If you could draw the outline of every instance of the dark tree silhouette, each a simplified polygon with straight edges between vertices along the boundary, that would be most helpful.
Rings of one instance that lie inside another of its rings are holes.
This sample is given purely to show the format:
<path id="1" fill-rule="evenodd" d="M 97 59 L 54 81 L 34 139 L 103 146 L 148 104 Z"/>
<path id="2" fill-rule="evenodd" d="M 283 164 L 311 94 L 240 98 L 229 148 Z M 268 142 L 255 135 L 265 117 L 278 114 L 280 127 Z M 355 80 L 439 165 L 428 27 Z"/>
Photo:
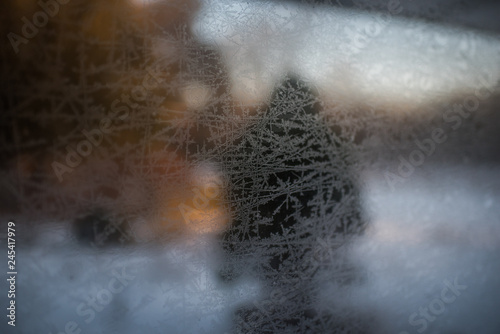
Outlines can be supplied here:
<path id="1" fill-rule="evenodd" d="M 352 158 L 348 143 L 339 133 L 328 127 L 320 112 L 321 103 L 314 91 L 294 75 L 288 75 L 272 94 L 271 102 L 259 120 L 240 137 L 235 140 L 231 148 L 223 154 L 222 165 L 229 178 L 228 203 L 235 216 L 232 225 L 222 236 L 223 246 L 227 253 L 225 266 L 221 273 L 224 280 L 231 280 L 242 274 L 256 275 L 266 286 L 265 300 L 270 309 L 264 310 L 258 307 L 243 308 L 239 313 L 243 324 L 263 332 L 286 331 L 289 326 L 305 326 L 314 331 L 315 326 L 337 326 L 318 315 L 313 304 L 318 290 L 316 285 L 322 266 L 327 266 L 350 237 L 362 232 L 365 226 L 359 201 L 359 191 L 352 172 Z M 344 284 L 353 279 L 346 274 L 346 267 L 334 269 L 341 275 L 336 278 Z M 338 266 L 339 258 L 330 265 Z M 279 287 L 279 299 L 275 287 Z"/>

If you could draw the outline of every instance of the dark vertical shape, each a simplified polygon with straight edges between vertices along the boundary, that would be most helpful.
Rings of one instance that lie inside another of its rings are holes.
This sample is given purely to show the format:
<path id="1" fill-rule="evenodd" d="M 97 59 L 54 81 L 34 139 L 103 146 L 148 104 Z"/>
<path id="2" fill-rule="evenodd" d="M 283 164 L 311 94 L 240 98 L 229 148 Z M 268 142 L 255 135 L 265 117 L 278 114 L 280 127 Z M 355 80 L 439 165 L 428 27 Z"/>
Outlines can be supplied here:
<path id="1" fill-rule="evenodd" d="M 267 305 L 272 305 L 270 312 L 258 308 L 242 309 L 238 314 L 244 326 L 258 326 L 261 333 L 285 331 L 291 326 L 299 329 L 308 322 L 310 327 L 324 322 L 314 309 L 317 289 L 315 277 L 322 264 L 314 260 L 317 248 L 317 239 L 324 239 L 334 254 L 335 248 L 344 243 L 348 236 L 361 232 L 364 227 L 359 203 L 358 190 L 351 172 L 351 158 L 347 142 L 326 125 L 320 113 L 320 103 L 314 91 L 294 75 L 288 75 L 272 94 L 271 102 L 259 121 L 233 143 L 232 148 L 222 156 L 222 165 L 229 178 L 229 191 L 228 200 L 234 214 L 232 227 L 222 235 L 223 245 L 227 252 L 226 266 L 222 273 L 224 278 L 230 280 L 233 276 L 245 273 L 257 276 L 264 284 Z M 274 298 L 276 286 L 284 298 Z"/>

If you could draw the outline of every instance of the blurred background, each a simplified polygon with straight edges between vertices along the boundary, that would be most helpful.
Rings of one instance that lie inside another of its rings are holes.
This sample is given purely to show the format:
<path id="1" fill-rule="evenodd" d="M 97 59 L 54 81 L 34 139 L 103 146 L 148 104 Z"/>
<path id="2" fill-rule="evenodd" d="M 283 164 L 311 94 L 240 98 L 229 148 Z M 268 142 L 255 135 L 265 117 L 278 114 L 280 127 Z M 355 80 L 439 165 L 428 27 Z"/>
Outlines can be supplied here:
<path id="1" fill-rule="evenodd" d="M 0 212 L 2 249 L 7 250 L 7 223 L 12 220 L 16 225 L 17 309 L 15 329 L 3 320 L 0 327 L 4 333 L 139 333 L 234 333 L 233 314 L 240 304 L 258 302 L 266 282 L 247 275 L 228 285 L 216 275 L 223 255 L 217 237 L 232 224 L 234 209 L 227 199 L 227 177 L 209 153 L 242 135 L 260 117 L 276 85 L 291 71 L 317 90 L 324 116 L 347 137 L 357 162 L 354 169 L 361 188 L 362 206 L 368 218 L 368 230 L 350 245 L 348 255 L 366 278 L 359 284 L 343 287 L 325 281 L 319 303 L 343 314 L 366 314 L 368 333 L 499 333 L 500 249 L 500 117 L 497 110 L 500 104 L 500 5 L 494 1 L 248 1 L 198 0 L 40 1 L 14 0 L 3 4 L 1 63 Z M 2 304 L 6 308 L 8 285 L 3 281 Z M 124 289 L 114 288 L 119 281 Z"/>

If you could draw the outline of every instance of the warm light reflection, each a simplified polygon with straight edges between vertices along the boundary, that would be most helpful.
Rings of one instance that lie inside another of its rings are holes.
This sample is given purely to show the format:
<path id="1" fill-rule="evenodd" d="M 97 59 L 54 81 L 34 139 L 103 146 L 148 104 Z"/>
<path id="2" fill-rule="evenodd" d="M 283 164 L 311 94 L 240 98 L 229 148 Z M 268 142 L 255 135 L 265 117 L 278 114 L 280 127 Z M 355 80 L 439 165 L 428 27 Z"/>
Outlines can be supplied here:
<path id="1" fill-rule="evenodd" d="M 159 224 L 155 228 L 165 235 L 173 233 L 187 234 L 207 234 L 220 232 L 228 226 L 230 218 L 223 206 L 223 198 L 224 190 L 222 187 L 222 181 L 216 174 L 212 167 L 205 166 L 192 169 L 190 178 L 169 191 L 160 196 L 159 211 L 159 219 L 153 220 L 155 224 Z"/>

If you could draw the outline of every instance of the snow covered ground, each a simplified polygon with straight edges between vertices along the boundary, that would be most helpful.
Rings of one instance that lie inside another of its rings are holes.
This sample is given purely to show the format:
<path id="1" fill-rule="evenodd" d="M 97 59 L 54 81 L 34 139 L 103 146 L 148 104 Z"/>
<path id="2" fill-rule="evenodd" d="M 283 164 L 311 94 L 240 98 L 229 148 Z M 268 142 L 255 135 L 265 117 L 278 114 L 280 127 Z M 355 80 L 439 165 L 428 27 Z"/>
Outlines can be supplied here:
<path id="1" fill-rule="evenodd" d="M 500 321 L 497 316 L 500 303 L 500 256 L 500 179 L 499 168 L 473 166 L 463 167 L 445 166 L 428 168 L 423 175 L 414 175 L 403 185 L 391 191 L 383 178 L 371 179 L 366 193 L 367 205 L 373 216 L 373 229 L 359 244 L 355 254 L 371 272 L 371 278 L 363 291 L 356 291 L 356 297 L 361 305 L 370 307 L 377 312 L 385 325 L 383 333 L 471 333 L 499 333 Z M 456 281 L 462 287 L 453 302 L 443 302 L 442 292 L 448 282 Z M 429 320 L 425 320 L 425 310 L 420 314 L 422 308 L 429 308 Z"/>
<path id="2" fill-rule="evenodd" d="M 343 294 L 343 304 L 375 315 L 381 325 L 373 327 L 373 333 L 498 333 L 500 326 L 498 311 L 500 304 L 500 212 L 500 168 L 468 166 L 434 166 L 429 173 L 416 173 L 392 192 L 379 172 L 367 173 L 364 196 L 367 210 L 371 218 L 371 226 L 367 234 L 357 241 L 351 256 L 363 266 L 369 278 L 363 285 Z M 186 240 L 166 246 L 133 247 L 98 250 L 76 246 L 71 236 L 57 224 L 38 234 L 37 242 L 29 248 L 17 243 L 17 264 L 18 268 L 16 329 L 7 326 L 5 318 L 0 325 L 0 333 L 230 333 L 231 317 L 237 305 L 258 297 L 260 286 L 258 282 L 243 278 L 231 285 L 221 283 L 216 277 L 217 260 L 220 250 L 209 238 Z M 8 286 L 4 283 L 1 287 L 5 292 Z M 326 298 L 329 290 L 325 287 Z"/>

